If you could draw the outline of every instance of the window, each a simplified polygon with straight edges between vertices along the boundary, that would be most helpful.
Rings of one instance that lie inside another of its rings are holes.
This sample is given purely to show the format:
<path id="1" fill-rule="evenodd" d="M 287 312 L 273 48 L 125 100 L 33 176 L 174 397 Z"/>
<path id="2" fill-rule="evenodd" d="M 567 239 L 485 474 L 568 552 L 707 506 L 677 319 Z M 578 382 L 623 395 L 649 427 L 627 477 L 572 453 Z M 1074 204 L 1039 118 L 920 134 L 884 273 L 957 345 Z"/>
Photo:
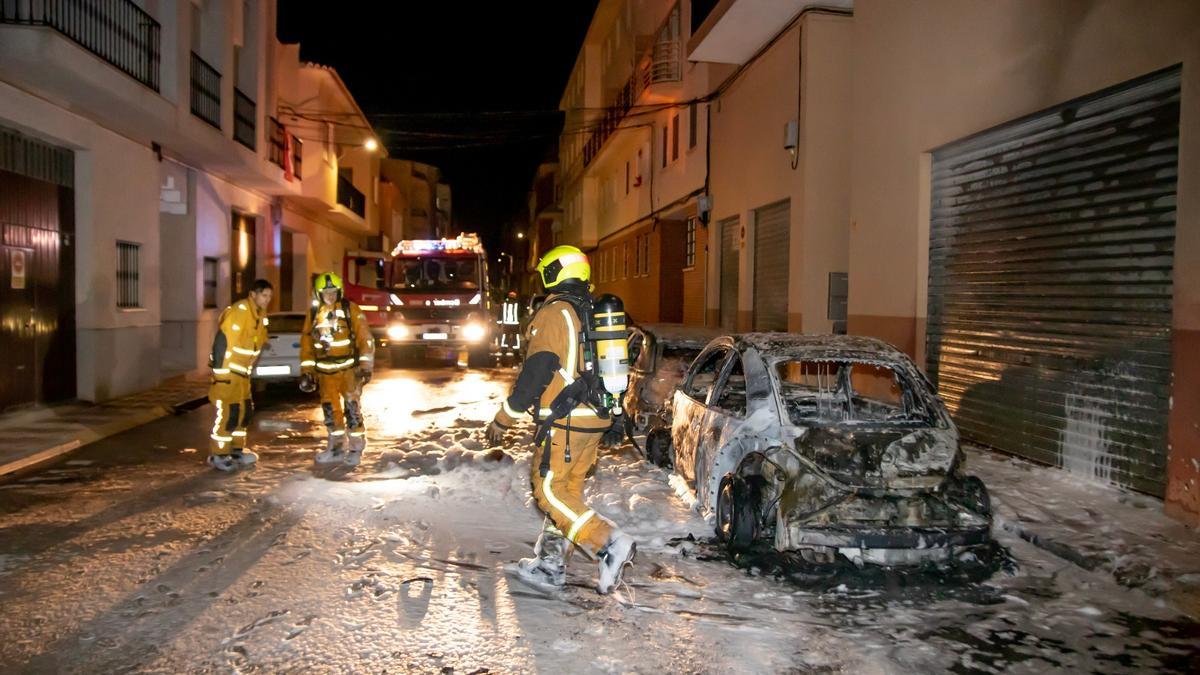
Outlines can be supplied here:
<path id="1" fill-rule="evenodd" d="M 630 162 L 626 160 L 625 165 L 625 194 L 628 195 L 630 191 Z"/>
<path id="2" fill-rule="evenodd" d="M 662 167 L 665 168 L 668 163 L 668 127 L 664 126 L 662 130 Z"/>
<path id="3" fill-rule="evenodd" d="M 622 245 L 622 278 L 628 278 L 629 274 L 629 241 L 625 241 Z"/>
<path id="4" fill-rule="evenodd" d="M 747 406 L 746 385 L 741 360 L 737 355 L 733 356 L 729 374 L 720 387 L 711 406 L 739 416 L 745 414 Z"/>
<path id="5" fill-rule="evenodd" d="M 693 102 L 689 105 L 689 148 L 693 148 L 697 146 L 698 124 L 697 103 Z"/>
<path id="6" fill-rule="evenodd" d="M 692 217 L 687 219 L 685 226 L 685 261 L 684 268 L 686 269 L 695 267 L 696 233 L 696 218 Z"/>
<path id="7" fill-rule="evenodd" d="M 684 386 L 683 390 L 686 395 L 701 403 L 706 402 L 711 389 L 714 385 L 721 366 L 724 362 L 727 352 L 725 348 L 718 348 L 707 354 L 701 356 L 693 368 Z"/>
<path id="8" fill-rule="evenodd" d="M 140 308 L 139 279 L 139 244 L 117 241 L 117 307 L 122 308 Z"/>
<path id="9" fill-rule="evenodd" d="M 780 382 L 780 393 L 789 416 L 794 423 L 803 425 L 816 421 L 831 423 L 884 423 L 922 427 L 932 423 L 931 413 L 922 405 L 919 392 L 889 365 L 832 359 L 828 360 L 780 361 L 774 366 Z"/>
<path id="10" fill-rule="evenodd" d="M 649 275 L 650 265 L 650 233 L 638 235 L 635 242 L 636 247 L 635 268 L 635 276 L 645 276 Z"/>
<path id="11" fill-rule="evenodd" d="M 671 125 L 671 157 L 672 161 L 678 159 L 679 153 L 679 115 L 675 114 L 672 118 Z"/>
<path id="12" fill-rule="evenodd" d="M 217 308 L 217 297 L 219 260 L 217 258 L 205 257 L 203 260 L 203 307 L 207 309 Z"/>

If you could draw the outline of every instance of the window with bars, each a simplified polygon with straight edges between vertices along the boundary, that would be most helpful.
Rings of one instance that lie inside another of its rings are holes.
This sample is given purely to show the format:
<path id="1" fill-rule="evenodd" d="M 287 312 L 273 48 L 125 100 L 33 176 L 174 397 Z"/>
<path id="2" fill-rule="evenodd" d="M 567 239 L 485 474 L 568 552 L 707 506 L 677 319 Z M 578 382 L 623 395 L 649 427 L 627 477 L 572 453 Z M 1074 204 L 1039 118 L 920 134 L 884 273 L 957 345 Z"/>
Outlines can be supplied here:
<path id="1" fill-rule="evenodd" d="M 685 227 L 685 260 L 684 269 L 695 267 L 696 247 L 696 218 L 688 218 Z"/>
<path id="2" fill-rule="evenodd" d="M 697 103 L 693 102 L 689 106 L 689 148 L 693 148 L 697 146 L 698 126 L 698 122 Z"/>
<path id="3" fill-rule="evenodd" d="M 661 165 L 664 169 L 668 163 L 668 133 L 669 131 L 668 126 L 664 125 L 662 129 L 662 142 L 661 146 L 662 152 L 661 159 L 662 157 Z"/>
<path id="4" fill-rule="evenodd" d="M 629 242 L 627 241 L 622 244 L 622 278 L 629 278 Z"/>
<path id="5" fill-rule="evenodd" d="M 219 263 L 218 258 L 205 257 L 203 260 L 203 307 L 207 309 L 217 308 L 218 275 Z"/>
<path id="6" fill-rule="evenodd" d="M 117 241 L 117 307 L 122 308 L 141 308 L 139 286 L 139 259 L 140 245 L 135 243 Z"/>

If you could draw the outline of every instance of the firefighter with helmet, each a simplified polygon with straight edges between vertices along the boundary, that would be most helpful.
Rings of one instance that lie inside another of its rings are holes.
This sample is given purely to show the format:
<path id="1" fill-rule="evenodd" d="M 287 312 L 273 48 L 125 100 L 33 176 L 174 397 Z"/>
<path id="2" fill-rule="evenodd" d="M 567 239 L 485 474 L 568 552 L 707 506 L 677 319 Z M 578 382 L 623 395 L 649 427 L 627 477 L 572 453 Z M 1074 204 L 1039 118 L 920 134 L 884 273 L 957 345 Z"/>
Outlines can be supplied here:
<path id="1" fill-rule="evenodd" d="M 501 305 L 501 314 L 500 349 L 501 353 L 508 352 L 515 356 L 520 354 L 521 344 L 520 305 L 517 292 L 510 289 Z"/>
<path id="2" fill-rule="evenodd" d="M 601 437 L 620 413 L 619 398 L 627 383 L 628 367 L 624 313 L 619 299 L 608 294 L 594 299 L 590 291 L 590 264 L 585 254 L 573 246 L 557 246 L 546 253 L 536 268 L 549 296 L 531 320 L 528 329 L 525 361 L 511 392 L 485 433 L 491 446 L 503 444 L 505 434 L 527 410 L 532 412 L 537 426 L 531 470 L 532 492 L 541 511 L 547 516 L 534 549 L 535 557 L 523 559 L 517 565 L 516 574 L 536 587 L 561 587 L 565 582 L 565 562 L 569 547 L 574 544 L 599 561 L 598 592 L 609 594 L 637 553 L 635 541 L 583 501 L 584 480 L 596 461 Z"/>
<path id="3" fill-rule="evenodd" d="M 208 397 L 215 409 L 215 420 L 210 436 L 210 453 L 207 460 L 208 464 L 218 470 L 229 472 L 241 466 L 253 465 L 258 459 L 257 454 L 246 449 L 247 431 L 254 409 L 252 397 L 251 376 L 260 353 L 267 340 L 267 324 L 266 310 L 272 300 L 273 288 L 269 281 L 259 279 L 253 283 L 247 297 L 229 306 L 221 313 L 209 360 L 212 376 Z"/>
<path id="4" fill-rule="evenodd" d="M 309 393 L 319 388 L 324 421 L 328 434 L 326 448 L 317 454 L 316 461 L 322 464 L 341 463 L 351 467 L 359 464 L 366 445 L 366 431 L 360 402 L 363 385 L 370 380 L 374 363 L 374 344 L 365 315 L 358 305 L 344 298 L 344 283 L 336 273 L 317 274 L 314 284 L 314 298 L 301 335 L 301 389 Z"/>

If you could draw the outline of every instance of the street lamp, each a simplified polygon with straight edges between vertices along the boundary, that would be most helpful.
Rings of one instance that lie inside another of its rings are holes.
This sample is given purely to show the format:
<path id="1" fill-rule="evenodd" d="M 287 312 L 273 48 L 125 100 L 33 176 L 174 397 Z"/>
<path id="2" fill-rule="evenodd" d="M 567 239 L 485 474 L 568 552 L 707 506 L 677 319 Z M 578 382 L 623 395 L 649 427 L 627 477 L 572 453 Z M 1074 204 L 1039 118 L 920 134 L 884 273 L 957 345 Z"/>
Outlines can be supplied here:
<path id="1" fill-rule="evenodd" d="M 516 234 L 516 238 L 520 240 L 520 239 L 524 239 L 525 235 L 524 232 L 518 231 Z"/>
<path id="2" fill-rule="evenodd" d="M 364 143 L 364 148 L 369 152 L 375 152 L 378 148 L 378 141 L 372 137 L 367 139 Z"/>

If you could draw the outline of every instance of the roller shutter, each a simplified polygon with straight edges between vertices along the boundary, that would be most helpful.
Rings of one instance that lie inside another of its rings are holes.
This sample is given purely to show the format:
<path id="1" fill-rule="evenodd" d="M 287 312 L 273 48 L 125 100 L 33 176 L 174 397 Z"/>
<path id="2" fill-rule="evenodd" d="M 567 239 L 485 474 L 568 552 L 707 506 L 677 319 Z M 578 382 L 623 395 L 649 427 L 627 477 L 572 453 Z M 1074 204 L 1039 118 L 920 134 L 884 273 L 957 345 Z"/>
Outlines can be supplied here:
<path id="1" fill-rule="evenodd" d="M 789 272 L 790 202 L 787 200 L 755 210 L 754 318 L 754 330 L 759 331 L 786 331 L 788 327 L 788 290 Z"/>
<path id="2" fill-rule="evenodd" d="M 1179 126 L 1180 70 L 1171 69 L 1031 116 L 941 148 L 933 154 L 927 367 L 966 438 L 1087 476 L 1162 496 L 1165 482 L 1171 362 L 1172 280 Z"/>
<path id="3" fill-rule="evenodd" d="M 719 222 L 721 240 L 720 273 L 720 323 L 722 328 L 729 331 L 736 331 L 739 279 L 739 254 L 738 249 L 740 222 L 738 216 Z"/>

